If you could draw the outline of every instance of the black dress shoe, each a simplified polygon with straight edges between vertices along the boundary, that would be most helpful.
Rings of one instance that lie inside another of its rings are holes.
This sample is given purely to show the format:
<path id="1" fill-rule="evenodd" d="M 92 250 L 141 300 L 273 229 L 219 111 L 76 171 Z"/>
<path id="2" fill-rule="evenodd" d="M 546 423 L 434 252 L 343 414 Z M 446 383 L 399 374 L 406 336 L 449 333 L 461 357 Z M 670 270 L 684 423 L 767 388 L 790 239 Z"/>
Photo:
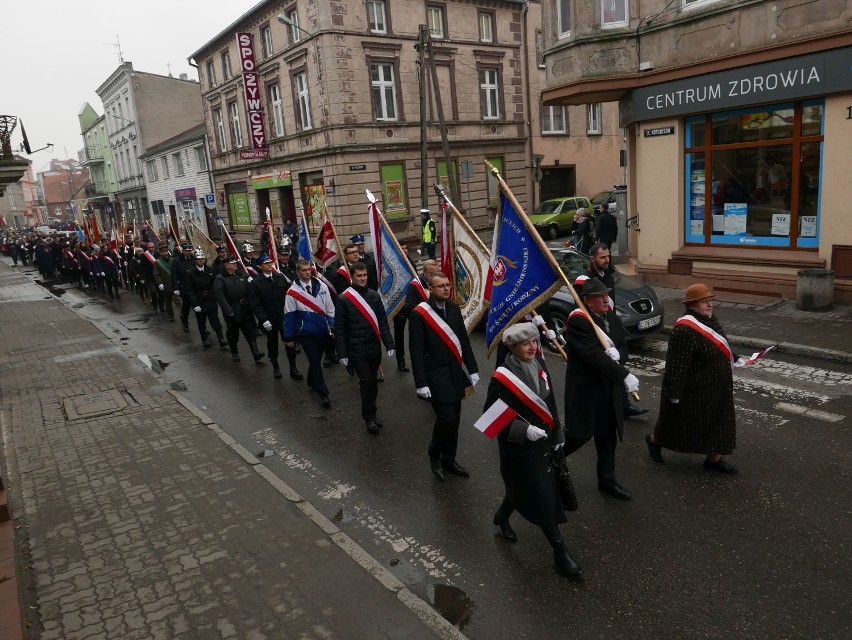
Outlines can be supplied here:
<path id="1" fill-rule="evenodd" d="M 439 459 L 433 457 L 430 461 L 431 470 L 434 476 L 439 480 L 443 482 L 445 479 L 444 473 Z"/>
<path id="2" fill-rule="evenodd" d="M 373 420 L 373 422 L 381 428 L 383 426 L 383 422 L 377 417 L 376 416 Z"/>
<path id="3" fill-rule="evenodd" d="M 304 377 L 299 371 L 296 367 L 292 367 L 291 366 L 289 376 L 290 374 L 291 379 L 295 380 L 300 381 L 304 379 Z"/>
<path id="4" fill-rule="evenodd" d="M 380 426 L 373 420 L 366 422 L 366 427 L 368 431 L 372 434 L 376 434 L 380 431 Z"/>
<path id="5" fill-rule="evenodd" d="M 380 371 L 377 375 L 377 382 L 381 383 L 384 382 L 385 378 L 384 377 L 384 373 Z"/>
<path id="6" fill-rule="evenodd" d="M 232 356 L 232 361 L 235 362 L 240 362 L 240 357 L 238 353 L 233 353 Z"/>
<path id="7" fill-rule="evenodd" d="M 571 580 L 581 582 L 584 578 L 583 570 L 569 554 L 564 550 L 554 551 L 554 558 L 557 571 L 565 577 Z"/>
<path id="8" fill-rule="evenodd" d="M 496 526 L 499 527 L 502 538 L 509 542 L 514 543 L 518 541 L 518 536 L 511 526 L 508 520 L 498 520 L 496 515 L 492 523 Z"/>
<path id="9" fill-rule="evenodd" d="M 630 500 L 632 496 L 630 492 L 624 488 L 617 484 L 613 486 L 599 486 L 600 491 L 601 491 L 621 500 Z"/>
<path id="10" fill-rule="evenodd" d="M 648 450 L 650 456 L 653 461 L 659 464 L 664 464 L 664 459 L 661 453 L 661 446 L 652 441 L 650 433 L 645 435 L 645 440 Z"/>
<path id="11" fill-rule="evenodd" d="M 409 372 L 410 370 L 409 366 L 407 365 L 405 361 L 402 361 L 398 362 L 398 370 L 401 371 L 405 372 Z"/>
<path id="12" fill-rule="evenodd" d="M 183 332 L 189 332 L 189 327 L 187 324 L 183 324 L 182 326 Z"/>
<path id="13" fill-rule="evenodd" d="M 321 403 L 321 404 L 323 408 L 330 408 L 331 404 L 330 398 L 328 395 L 324 395 L 320 397 Z"/>
<path id="14" fill-rule="evenodd" d="M 731 474 L 737 473 L 737 468 L 727 462 L 721 458 L 715 462 L 704 461 L 704 468 L 708 470 L 724 473 Z"/>
<path id="15" fill-rule="evenodd" d="M 648 413 L 650 409 L 641 407 L 634 405 L 630 404 L 624 413 L 624 418 L 629 418 L 639 416 Z"/>
<path id="16" fill-rule="evenodd" d="M 447 462 L 443 462 L 442 465 L 444 471 L 453 475 L 467 478 L 470 475 L 468 471 L 454 460 Z"/>
<path id="17" fill-rule="evenodd" d="M 274 379 L 282 379 L 283 376 L 280 369 L 276 366 L 273 370 L 273 375 Z"/>

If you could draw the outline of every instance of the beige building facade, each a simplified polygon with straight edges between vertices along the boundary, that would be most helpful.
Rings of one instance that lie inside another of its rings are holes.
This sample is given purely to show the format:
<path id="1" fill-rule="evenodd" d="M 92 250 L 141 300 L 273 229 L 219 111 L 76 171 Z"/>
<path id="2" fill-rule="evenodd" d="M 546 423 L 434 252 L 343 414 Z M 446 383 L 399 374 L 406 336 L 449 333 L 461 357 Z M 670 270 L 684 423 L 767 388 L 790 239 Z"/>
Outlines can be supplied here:
<path id="1" fill-rule="evenodd" d="M 852 299 L 852 228 L 846 221 L 845 207 L 852 96 L 852 34 L 848 26 L 852 8 L 843 3 L 825 2 L 730 0 L 687 0 L 663 1 L 607 0 L 585 3 L 557 0 L 544 4 L 544 55 L 547 75 L 546 104 L 579 104 L 618 99 L 619 119 L 626 132 L 630 210 L 639 214 L 639 231 L 634 231 L 638 272 L 651 282 L 681 286 L 701 279 L 722 290 L 759 292 L 794 297 L 799 269 L 826 268 L 835 271 L 835 299 Z"/>

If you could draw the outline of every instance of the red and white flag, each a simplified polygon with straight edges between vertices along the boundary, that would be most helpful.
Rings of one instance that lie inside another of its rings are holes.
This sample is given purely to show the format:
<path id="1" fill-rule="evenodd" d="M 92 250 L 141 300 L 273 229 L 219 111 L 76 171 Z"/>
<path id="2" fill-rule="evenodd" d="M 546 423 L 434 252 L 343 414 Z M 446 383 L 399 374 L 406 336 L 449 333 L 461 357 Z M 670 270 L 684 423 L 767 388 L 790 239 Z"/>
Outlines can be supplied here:
<path id="1" fill-rule="evenodd" d="M 376 201 L 370 203 L 368 215 L 369 215 L 369 224 L 372 238 L 374 259 L 376 264 L 377 278 L 380 285 L 382 281 L 382 241 L 380 221 L 379 218 L 380 214 Z"/>
<path id="2" fill-rule="evenodd" d="M 325 269 L 337 258 L 336 243 L 333 228 L 327 217 L 324 217 L 322 225 L 318 235 L 317 243 L 317 247 L 313 254 L 319 264 Z"/>
<path id="3" fill-rule="evenodd" d="M 474 424 L 475 427 L 487 436 L 492 439 L 516 417 L 517 413 L 502 400 L 498 399 L 495 403 L 491 405 L 479 419 Z"/>
<path id="4" fill-rule="evenodd" d="M 450 235 L 450 215 L 446 201 L 442 198 L 440 206 L 441 224 L 441 257 L 440 270 L 449 280 L 451 285 L 450 300 L 455 300 L 454 287 L 455 289 L 455 283 L 453 263 L 452 246 Z"/>
<path id="5" fill-rule="evenodd" d="M 755 364 L 756 361 L 763 358 L 768 352 L 774 348 L 774 345 L 754 353 L 749 357 L 745 359 L 745 365 L 749 366 Z"/>

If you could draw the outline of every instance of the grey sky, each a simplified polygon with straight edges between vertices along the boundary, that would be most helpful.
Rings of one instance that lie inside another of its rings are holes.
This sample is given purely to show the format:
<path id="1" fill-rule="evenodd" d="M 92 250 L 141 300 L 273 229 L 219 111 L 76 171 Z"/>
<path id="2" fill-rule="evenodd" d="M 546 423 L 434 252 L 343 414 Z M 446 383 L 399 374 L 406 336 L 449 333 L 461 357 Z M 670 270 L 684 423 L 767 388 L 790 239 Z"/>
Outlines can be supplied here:
<path id="1" fill-rule="evenodd" d="M 88 101 L 100 115 L 103 107 L 95 91 L 119 65 L 117 50 L 111 44 L 119 37 L 124 58 L 140 71 L 168 75 L 168 62 L 174 76 L 184 73 L 197 80 L 197 71 L 187 63 L 187 57 L 256 4 L 259 0 L 146 0 L 139 2 L 92 0 L 85 2 L 69 2 L 65 0 L 14 0 L 2 3 L 2 53 L 0 57 L 0 114 L 16 115 L 23 120 L 31 148 L 35 149 L 53 142 L 54 148 L 29 155 L 37 172 L 53 158 L 77 158 L 77 151 L 83 146 L 77 115 L 83 104 Z M 21 142 L 20 127 L 13 134 L 12 145 L 17 149 Z"/>

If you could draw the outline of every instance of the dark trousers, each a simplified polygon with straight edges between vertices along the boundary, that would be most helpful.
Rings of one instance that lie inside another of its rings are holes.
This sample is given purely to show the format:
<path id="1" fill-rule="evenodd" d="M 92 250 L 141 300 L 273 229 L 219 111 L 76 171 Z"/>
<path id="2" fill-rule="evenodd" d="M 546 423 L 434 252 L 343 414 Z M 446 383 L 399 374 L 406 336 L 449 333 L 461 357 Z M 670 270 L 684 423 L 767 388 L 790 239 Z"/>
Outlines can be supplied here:
<path id="1" fill-rule="evenodd" d="M 253 316 L 246 314 L 243 320 L 237 320 L 232 317 L 226 317 L 226 338 L 230 348 L 231 353 L 235 354 L 238 353 L 238 346 L 240 331 L 250 345 L 256 341 L 256 324 Z"/>
<path id="2" fill-rule="evenodd" d="M 398 313 L 393 319 L 394 340 L 396 351 L 396 359 L 398 363 L 403 363 L 405 360 L 405 329 L 407 318 Z"/>
<path id="3" fill-rule="evenodd" d="M 368 422 L 375 419 L 377 410 L 376 403 L 378 392 L 378 385 L 377 376 L 381 361 L 381 357 L 371 359 L 350 361 L 350 365 L 354 368 L 355 372 L 358 377 L 361 401 L 361 414 L 363 419 Z"/>
<path id="4" fill-rule="evenodd" d="M 264 329 L 263 331 L 267 339 L 267 349 L 266 353 L 270 361 L 274 368 L 278 368 L 279 342 L 283 340 L 282 328 L 273 324 L 273 330 L 268 332 Z M 295 348 L 285 346 L 285 352 L 291 369 L 296 368 L 296 352 Z"/>
<path id="5" fill-rule="evenodd" d="M 436 253 L 436 243 L 425 243 L 424 245 L 427 251 L 427 254 L 430 259 L 435 259 Z"/>
<path id="6" fill-rule="evenodd" d="M 110 298 L 119 297 L 119 282 L 107 276 L 104 280 L 105 285 L 110 297 Z"/>
<path id="7" fill-rule="evenodd" d="M 429 458 L 439 458 L 444 462 L 453 462 L 456 457 L 461 406 L 461 401 L 449 402 L 437 402 L 433 400 L 432 405 L 436 418 L 433 428 L 432 437 L 429 447 Z"/>
<path id="8" fill-rule="evenodd" d="M 155 283 L 148 283 L 146 280 L 146 285 L 148 288 L 152 307 L 155 312 L 164 310 L 163 292 L 160 292 Z"/>
<path id="9" fill-rule="evenodd" d="M 211 327 L 217 335 L 221 335 L 222 328 L 218 313 L 218 307 L 215 303 L 211 305 L 201 305 L 202 312 L 196 312 L 196 319 L 200 335 L 204 337 L 207 332 L 206 327 L 208 319 Z M 183 307 L 189 309 L 189 305 L 184 299 Z"/>
<path id="10" fill-rule="evenodd" d="M 614 431 L 608 436 L 603 436 L 595 435 L 594 440 L 598 458 L 597 463 L 597 471 L 598 483 L 600 487 L 614 487 L 617 483 L 615 475 L 615 453 L 617 442 L 617 435 Z M 564 449 L 567 456 L 579 449 L 590 440 L 587 438 L 567 438 Z"/>
<path id="11" fill-rule="evenodd" d="M 170 320 L 174 320 L 173 293 L 168 291 L 160 291 L 161 301 L 161 310 L 164 309 L 167 315 Z"/>
<path id="12" fill-rule="evenodd" d="M 323 353 L 327 340 L 326 336 L 299 336 L 298 340 L 303 350 L 308 361 L 307 383 L 310 388 L 317 392 L 322 396 L 328 395 L 328 389 L 323 375 L 322 362 Z"/>
<path id="13" fill-rule="evenodd" d="M 180 308 L 181 312 L 180 315 L 181 321 L 183 326 L 188 326 L 188 322 L 190 309 L 190 306 L 187 301 L 189 299 L 185 296 L 180 298 L 181 302 Z"/>

